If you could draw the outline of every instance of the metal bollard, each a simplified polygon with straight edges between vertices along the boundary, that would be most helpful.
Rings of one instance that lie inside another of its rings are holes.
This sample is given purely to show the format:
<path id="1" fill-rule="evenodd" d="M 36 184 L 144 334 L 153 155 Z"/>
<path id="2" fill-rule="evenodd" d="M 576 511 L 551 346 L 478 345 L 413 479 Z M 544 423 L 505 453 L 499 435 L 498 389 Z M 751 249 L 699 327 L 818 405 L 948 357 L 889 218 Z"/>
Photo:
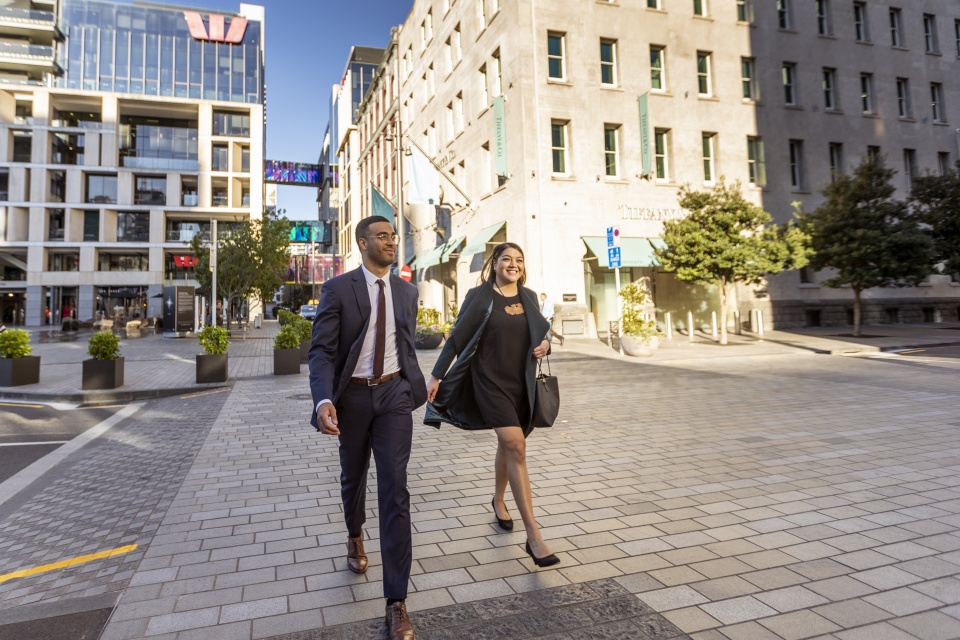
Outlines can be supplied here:
<path id="1" fill-rule="evenodd" d="M 713 338 L 717 338 L 718 333 L 717 332 L 717 315 L 716 311 L 711 311 L 711 333 Z"/>
<path id="2" fill-rule="evenodd" d="M 758 334 L 763 336 L 764 332 L 764 328 L 763 315 L 762 310 L 757 309 L 758 329 Z"/>
<path id="3" fill-rule="evenodd" d="M 665 331 L 666 339 L 672 339 L 672 316 L 671 312 L 666 312 L 665 317 Z"/>
<path id="4" fill-rule="evenodd" d="M 694 320 L 692 312 L 688 312 L 688 329 L 689 341 L 692 342 L 694 341 Z"/>
<path id="5" fill-rule="evenodd" d="M 740 314 L 739 310 L 735 310 L 734 313 L 735 326 L 735 330 L 737 335 L 742 335 L 742 328 L 741 323 Z"/>

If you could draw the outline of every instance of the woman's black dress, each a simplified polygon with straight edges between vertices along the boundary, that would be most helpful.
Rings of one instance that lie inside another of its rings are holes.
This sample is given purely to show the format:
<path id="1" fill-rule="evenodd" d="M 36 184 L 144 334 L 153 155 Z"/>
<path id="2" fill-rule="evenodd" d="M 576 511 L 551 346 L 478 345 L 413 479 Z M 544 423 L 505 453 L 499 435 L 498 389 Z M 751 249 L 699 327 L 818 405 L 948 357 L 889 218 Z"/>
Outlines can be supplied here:
<path id="1" fill-rule="evenodd" d="M 527 425 L 529 421 L 529 410 L 526 385 L 524 378 L 527 361 L 531 356 L 530 340 L 528 326 L 519 294 L 512 296 L 504 296 L 494 291 L 491 315 L 481 337 L 471 367 L 475 398 L 487 428 Z"/>

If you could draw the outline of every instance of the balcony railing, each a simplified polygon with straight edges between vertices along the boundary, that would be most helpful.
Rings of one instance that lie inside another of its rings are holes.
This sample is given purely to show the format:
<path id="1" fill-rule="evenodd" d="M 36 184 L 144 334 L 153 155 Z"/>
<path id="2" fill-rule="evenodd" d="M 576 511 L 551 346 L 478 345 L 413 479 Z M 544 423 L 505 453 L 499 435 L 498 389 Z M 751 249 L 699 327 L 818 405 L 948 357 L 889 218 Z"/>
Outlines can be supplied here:
<path id="1" fill-rule="evenodd" d="M 197 158 L 181 158 L 157 157 L 154 152 L 147 152 L 134 149 L 122 149 L 120 152 L 122 159 L 122 166 L 131 168 L 154 169 L 172 170 L 195 171 L 199 171 L 199 163 Z"/>
<path id="2" fill-rule="evenodd" d="M 168 229 L 166 233 L 166 242 L 177 242 L 188 243 L 192 241 L 192 239 L 198 235 L 205 239 L 209 239 L 209 231 L 198 231 L 190 229 Z"/>
<path id="3" fill-rule="evenodd" d="M 28 44 L 21 44 L 6 42 L 0 42 L 0 56 L 5 56 L 21 58 L 41 59 L 55 63 L 55 50 L 52 46 Z"/>
<path id="4" fill-rule="evenodd" d="M 48 25 L 52 26 L 56 24 L 56 15 L 52 12 L 26 9 L 20 8 L 0 7 L 0 21 L 13 22 L 32 23 Z"/>

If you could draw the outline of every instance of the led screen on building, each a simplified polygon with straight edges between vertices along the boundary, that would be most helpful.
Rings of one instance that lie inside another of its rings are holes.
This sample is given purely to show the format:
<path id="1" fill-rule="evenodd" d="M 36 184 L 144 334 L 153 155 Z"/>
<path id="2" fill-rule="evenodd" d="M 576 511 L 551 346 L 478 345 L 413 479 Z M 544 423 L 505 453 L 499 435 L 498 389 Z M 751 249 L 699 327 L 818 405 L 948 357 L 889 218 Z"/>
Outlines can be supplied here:
<path id="1" fill-rule="evenodd" d="M 269 183 L 315 186 L 321 182 L 321 171 L 319 165 L 306 163 L 270 160 L 265 160 L 265 181 Z"/>
<path id="2" fill-rule="evenodd" d="M 327 240 L 325 231 L 326 227 L 322 223 L 314 221 L 297 221 L 291 223 L 291 228 L 289 238 L 292 243 L 303 243 L 326 242 Z"/>
<path id="3" fill-rule="evenodd" d="M 342 263 L 340 257 L 329 254 L 317 254 L 313 255 L 291 255 L 285 280 L 286 284 L 319 284 L 342 274 Z"/>

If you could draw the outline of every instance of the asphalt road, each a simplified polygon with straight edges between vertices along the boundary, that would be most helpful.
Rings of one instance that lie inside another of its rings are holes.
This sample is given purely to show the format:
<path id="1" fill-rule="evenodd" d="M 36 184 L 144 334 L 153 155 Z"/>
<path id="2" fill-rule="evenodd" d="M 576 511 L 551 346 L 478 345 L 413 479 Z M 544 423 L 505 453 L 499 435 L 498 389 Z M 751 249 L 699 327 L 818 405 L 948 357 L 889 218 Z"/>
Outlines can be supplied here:
<path id="1" fill-rule="evenodd" d="M 0 401 L 0 483 L 73 438 L 99 423 L 120 409 L 120 407 L 67 409 L 38 404 L 23 404 Z"/>
<path id="2" fill-rule="evenodd" d="M 899 355 L 907 357 L 923 357 L 946 358 L 956 358 L 960 359 L 960 346 L 956 345 L 952 346 L 936 347 L 917 349 L 913 349 L 899 352 Z"/>

